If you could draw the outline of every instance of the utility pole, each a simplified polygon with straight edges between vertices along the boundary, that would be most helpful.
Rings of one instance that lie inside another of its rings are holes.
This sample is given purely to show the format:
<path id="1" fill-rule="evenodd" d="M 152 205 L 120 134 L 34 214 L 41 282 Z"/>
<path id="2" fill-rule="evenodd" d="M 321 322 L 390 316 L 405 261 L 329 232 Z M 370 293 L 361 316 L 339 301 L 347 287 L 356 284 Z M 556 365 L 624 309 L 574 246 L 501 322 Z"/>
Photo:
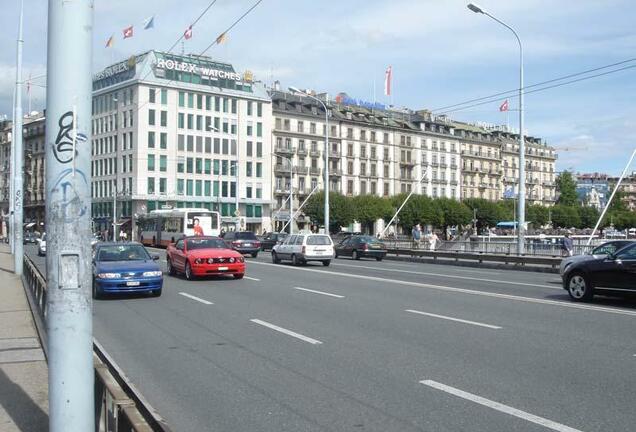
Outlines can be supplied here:
<path id="1" fill-rule="evenodd" d="M 14 185 L 14 196 L 12 196 L 14 211 L 13 229 L 14 249 L 14 273 L 21 277 L 23 270 L 23 256 L 24 254 L 23 241 L 23 134 L 22 93 L 22 57 L 23 35 L 23 18 L 24 2 L 21 0 L 17 48 L 16 69 L 15 108 L 14 131 L 13 142 L 14 140 L 14 166 L 15 170 L 12 174 Z"/>
<path id="2" fill-rule="evenodd" d="M 116 178 L 115 183 L 115 185 L 113 197 L 113 237 L 112 241 L 118 241 L 117 224 L 117 207 L 118 181 Z"/>
<path id="3" fill-rule="evenodd" d="M 10 186 L 9 201 L 9 215 L 8 222 L 9 238 L 11 253 L 15 253 L 15 241 L 14 218 L 13 198 L 15 191 L 15 135 L 16 137 L 15 128 L 15 112 L 16 108 L 15 93 L 15 87 L 14 89 L 13 110 L 11 139 L 10 170 L 10 177 L 9 182 Z"/>
<path id="4" fill-rule="evenodd" d="M 49 0 L 48 7 L 46 158 L 47 291 L 47 313 L 49 385 L 49 432 L 90 431 L 95 430 L 94 379 L 92 348 L 92 307 L 91 290 L 92 284 L 91 247 L 91 197 L 90 193 L 91 171 L 91 140 L 92 58 L 93 0 L 77 0 L 73 1 Z"/>

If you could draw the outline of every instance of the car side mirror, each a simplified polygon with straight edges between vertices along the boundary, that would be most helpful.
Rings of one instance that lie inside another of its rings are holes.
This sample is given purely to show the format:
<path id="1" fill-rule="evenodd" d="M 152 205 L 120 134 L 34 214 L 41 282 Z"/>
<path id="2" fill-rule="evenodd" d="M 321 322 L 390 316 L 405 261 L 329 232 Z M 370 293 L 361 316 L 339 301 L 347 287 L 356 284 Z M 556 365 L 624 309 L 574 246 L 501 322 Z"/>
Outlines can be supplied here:
<path id="1" fill-rule="evenodd" d="M 616 255 L 615 255 L 612 253 L 608 253 L 606 257 L 607 260 L 610 261 L 616 261 Z"/>
<path id="2" fill-rule="evenodd" d="M 151 256 L 153 261 L 156 261 L 160 259 L 160 255 L 158 254 L 152 254 Z"/>

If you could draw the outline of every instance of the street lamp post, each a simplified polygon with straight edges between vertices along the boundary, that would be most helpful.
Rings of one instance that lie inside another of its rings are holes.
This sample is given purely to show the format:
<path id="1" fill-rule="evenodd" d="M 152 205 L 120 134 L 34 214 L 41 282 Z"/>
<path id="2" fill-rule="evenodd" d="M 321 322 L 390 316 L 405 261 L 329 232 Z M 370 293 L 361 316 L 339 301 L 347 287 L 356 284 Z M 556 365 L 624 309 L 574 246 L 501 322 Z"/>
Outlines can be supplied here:
<path id="1" fill-rule="evenodd" d="M 289 230 L 289 234 L 293 234 L 293 178 L 293 163 L 292 158 L 288 158 L 284 156 L 278 156 L 289 162 L 290 174 L 290 181 L 289 185 L 290 189 L 289 198 L 290 202 L 289 207 L 290 215 Z"/>
<path id="2" fill-rule="evenodd" d="M 525 152 L 524 129 L 524 88 L 523 65 L 523 49 L 521 41 L 518 35 L 514 29 L 502 21 L 485 11 L 474 3 L 467 4 L 467 8 L 474 12 L 484 14 L 505 27 L 513 33 L 519 45 L 519 61 L 520 65 L 519 70 L 519 165 L 519 189 L 518 193 L 519 197 L 518 202 L 518 235 L 517 239 L 518 249 L 518 254 L 523 254 L 525 245 L 524 241 L 525 229 Z"/>
<path id="3" fill-rule="evenodd" d="M 328 120 L 329 114 L 328 109 L 326 105 L 323 101 L 316 97 L 301 91 L 295 87 L 289 87 L 289 89 L 292 93 L 302 97 L 307 97 L 316 101 L 322 105 L 325 111 L 325 137 L 324 160 L 325 167 L 324 168 L 324 218 L 325 232 L 329 235 L 329 118 Z"/>

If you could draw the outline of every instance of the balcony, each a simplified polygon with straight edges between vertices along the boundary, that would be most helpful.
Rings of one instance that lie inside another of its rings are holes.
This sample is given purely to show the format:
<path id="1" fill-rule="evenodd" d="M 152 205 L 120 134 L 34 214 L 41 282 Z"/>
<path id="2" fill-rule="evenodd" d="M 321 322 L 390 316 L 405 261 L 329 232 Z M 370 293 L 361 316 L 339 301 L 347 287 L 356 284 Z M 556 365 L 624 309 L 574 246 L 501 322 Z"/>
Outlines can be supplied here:
<path id="1" fill-rule="evenodd" d="M 543 184 L 544 187 L 555 187 L 557 183 L 549 181 L 544 181 Z"/>
<path id="2" fill-rule="evenodd" d="M 294 166 L 293 168 L 293 172 L 300 175 L 307 175 L 309 172 L 309 167 L 305 166 Z"/>
<path id="3" fill-rule="evenodd" d="M 322 171 L 320 168 L 314 167 L 310 167 L 309 170 L 310 175 L 315 176 L 322 175 Z"/>
<path id="4" fill-rule="evenodd" d="M 287 175 L 291 172 L 290 171 L 291 167 L 288 165 L 276 164 L 274 168 L 274 172 L 277 173 L 281 173 Z"/>
<path id="5" fill-rule="evenodd" d="M 306 156 L 307 154 L 307 149 L 305 148 L 300 148 L 300 146 L 297 150 L 297 155 L 300 156 Z"/>
<path id="6" fill-rule="evenodd" d="M 340 159 L 342 156 L 339 150 L 329 150 L 329 158 L 335 158 Z"/>
<path id="7" fill-rule="evenodd" d="M 311 191 L 311 189 L 303 187 L 304 188 L 296 188 L 298 189 L 294 192 L 299 196 L 304 196 L 308 195 Z"/>
<path id="8" fill-rule="evenodd" d="M 400 161 L 400 165 L 410 166 L 414 166 L 415 165 L 415 161 L 413 160 L 404 159 Z"/>
<path id="9" fill-rule="evenodd" d="M 290 190 L 289 187 L 285 187 L 283 188 L 275 188 L 274 193 L 274 195 L 279 196 L 287 196 L 290 194 Z M 293 193 L 296 194 L 297 190 L 297 188 L 293 188 Z"/>
<path id="10" fill-rule="evenodd" d="M 441 167 L 439 168 L 447 168 L 448 166 L 448 164 L 444 162 L 440 162 L 439 166 Z"/>
<path id="11" fill-rule="evenodd" d="M 436 168 L 439 167 L 439 163 L 436 161 L 434 161 L 430 163 L 431 166 Z"/>
<path id="12" fill-rule="evenodd" d="M 458 167 L 459 166 L 455 163 L 451 163 L 450 166 L 451 169 L 457 169 Z"/>
<path id="13" fill-rule="evenodd" d="M 317 150 L 310 150 L 309 154 L 311 158 L 312 157 L 321 157 L 321 151 Z"/>
<path id="14" fill-rule="evenodd" d="M 332 177 L 340 177 L 344 174 L 343 173 L 341 169 L 330 169 L 329 172 L 329 176 Z"/>
<path id="15" fill-rule="evenodd" d="M 275 146 L 274 151 L 275 153 L 293 155 L 295 152 L 295 147 L 277 146 L 279 145 Z"/>

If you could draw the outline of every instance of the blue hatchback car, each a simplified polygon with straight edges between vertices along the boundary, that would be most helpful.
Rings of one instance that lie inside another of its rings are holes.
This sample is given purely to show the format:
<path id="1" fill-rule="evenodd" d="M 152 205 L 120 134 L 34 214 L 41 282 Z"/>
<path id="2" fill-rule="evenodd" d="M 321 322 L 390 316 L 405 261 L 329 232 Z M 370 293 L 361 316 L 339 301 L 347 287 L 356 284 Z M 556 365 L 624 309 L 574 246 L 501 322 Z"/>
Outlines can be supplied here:
<path id="1" fill-rule="evenodd" d="M 93 298 L 97 299 L 108 293 L 132 293 L 147 292 L 157 297 L 161 295 L 163 282 L 163 278 L 161 269 L 157 262 L 159 256 L 149 254 L 142 244 L 133 242 L 127 243 L 113 243 L 98 243 L 95 247 L 93 254 Z"/>

